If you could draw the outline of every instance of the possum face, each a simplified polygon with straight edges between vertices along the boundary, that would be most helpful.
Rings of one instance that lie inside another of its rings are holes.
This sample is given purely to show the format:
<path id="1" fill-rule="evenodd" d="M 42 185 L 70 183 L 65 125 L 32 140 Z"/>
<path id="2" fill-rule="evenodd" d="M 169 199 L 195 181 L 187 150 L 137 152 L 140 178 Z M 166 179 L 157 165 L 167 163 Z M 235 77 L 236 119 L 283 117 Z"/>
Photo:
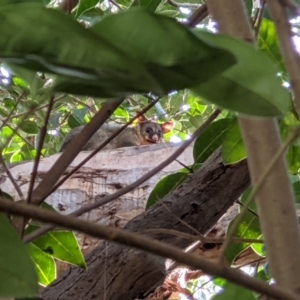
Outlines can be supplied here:
<path id="1" fill-rule="evenodd" d="M 146 121 L 139 123 L 139 124 L 141 128 L 140 131 L 146 143 L 160 143 L 163 139 L 163 134 L 169 132 L 173 127 L 173 122 L 168 122 L 161 124 L 151 121 Z"/>

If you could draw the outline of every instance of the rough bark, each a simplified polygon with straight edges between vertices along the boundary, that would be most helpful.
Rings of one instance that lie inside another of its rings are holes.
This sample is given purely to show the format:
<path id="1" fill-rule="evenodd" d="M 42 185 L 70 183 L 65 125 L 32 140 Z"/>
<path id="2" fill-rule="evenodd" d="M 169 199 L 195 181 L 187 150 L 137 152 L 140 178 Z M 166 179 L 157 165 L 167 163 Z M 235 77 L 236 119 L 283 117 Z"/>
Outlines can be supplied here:
<path id="1" fill-rule="evenodd" d="M 148 210 L 127 223 L 124 229 L 136 232 L 152 228 L 165 228 L 193 234 L 193 231 L 180 222 L 173 216 L 175 215 L 201 233 L 206 233 L 219 219 L 249 185 L 249 177 L 246 160 L 235 165 L 227 166 L 223 165 L 219 150 L 206 161 L 201 169 L 193 174 L 175 190 L 163 199 L 164 205 L 158 203 Z M 73 267 L 42 293 L 42 299 L 73 299 L 105 299 L 114 300 L 133 299 L 156 288 L 166 276 L 165 260 L 156 256 L 124 246 L 103 243 L 96 248 L 87 256 L 88 270 L 86 271 Z M 189 245 L 189 241 L 173 236 L 158 233 L 154 238 L 161 241 L 184 248 Z M 166 206 L 171 210 L 172 214 L 166 210 Z"/>

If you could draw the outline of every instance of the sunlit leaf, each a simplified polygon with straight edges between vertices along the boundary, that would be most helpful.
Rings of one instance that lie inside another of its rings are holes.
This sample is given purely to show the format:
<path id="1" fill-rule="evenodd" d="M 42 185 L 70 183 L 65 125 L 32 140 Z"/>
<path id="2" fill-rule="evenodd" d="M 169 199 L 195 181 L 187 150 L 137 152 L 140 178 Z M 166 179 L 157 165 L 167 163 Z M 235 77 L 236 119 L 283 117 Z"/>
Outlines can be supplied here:
<path id="1" fill-rule="evenodd" d="M 278 38 L 275 26 L 275 24 L 271 21 L 267 19 L 263 19 L 261 24 L 260 27 L 258 39 L 258 46 L 260 50 L 268 55 L 278 66 L 281 70 L 281 71 L 285 71 L 285 67 L 283 59 L 280 51 Z"/>
<path id="2" fill-rule="evenodd" d="M 60 230 L 58 231 L 53 231 L 46 234 L 34 240 L 33 243 L 38 247 L 44 252 L 53 257 L 60 260 L 77 266 L 82 268 L 86 268 L 85 261 L 81 251 L 77 240 L 73 232 L 69 231 Z"/>
<path id="3" fill-rule="evenodd" d="M 56 267 L 55 262 L 52 257 L 47 254 L 44 252 L 42 250 L 32 243 L 31 243 L 27 245 L 28 251 L 35 265 L 37 271 L 39 283 L 45 286 L 47 286 L 56 279 Z"/>
<path id="4" fill-rule="evenodd" d="M 266 257 L 267 255 L 265 245 L 261 243 L 260 244 L 258 243 L 254 243 L 256 244 L 252 244 L 251 247 L 254 251 L 256 253 L 260 256 L 262 257 Z M 262 234 L 259 238 L 259 239 L 263 239 L 263 238 Z"/>
<path id="5" fill-rule="evenodd" d="M 259 221 L 258 217 L 251 213 L 252 212 L 247 211 L 244 215 L 242 220 L 240 224 L 239 225 L 237 233 L 234 237 L 240 238 L 257 239 L 261 236 L 261 233 Z M 251 245 L 251 244 L 247 242 L 248 243 L 231 243 L 227 249 L 226 254 L 226 259 L 230 265 L 238 255 L 240 253 Z M 237 219 L 237 215 L 231 222 L 228 228 L 227 232 L 230 232 L 233 222 Z"/>

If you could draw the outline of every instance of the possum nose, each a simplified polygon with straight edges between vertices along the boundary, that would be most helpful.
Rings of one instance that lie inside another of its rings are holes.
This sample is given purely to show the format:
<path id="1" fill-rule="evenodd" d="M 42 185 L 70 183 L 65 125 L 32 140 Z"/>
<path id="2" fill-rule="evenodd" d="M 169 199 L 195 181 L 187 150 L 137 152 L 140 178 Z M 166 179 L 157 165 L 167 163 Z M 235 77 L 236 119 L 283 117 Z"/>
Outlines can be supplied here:
<path id="1" fill-rule="evenodd" d="M 152 140 L 156 142 L 160 139 L 159 138 L 157 134 L 155 134 L 152 136 Z"/>

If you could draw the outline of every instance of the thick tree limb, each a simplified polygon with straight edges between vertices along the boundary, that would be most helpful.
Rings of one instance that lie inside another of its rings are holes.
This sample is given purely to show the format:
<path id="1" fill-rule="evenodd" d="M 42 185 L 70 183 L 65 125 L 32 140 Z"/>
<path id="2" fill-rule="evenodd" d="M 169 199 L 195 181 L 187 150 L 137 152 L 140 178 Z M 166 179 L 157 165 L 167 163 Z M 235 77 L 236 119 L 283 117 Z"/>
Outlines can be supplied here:
<path id="1" fill-rule="evenodd" d="M 137 296 L 157 286 L 164 278 L 166 274 L 164 259 L 144 252 L 117 245 L 109 245 L 103 244 L 95 249 L 86 259 L 89 266 L 88 272 L 73 267 L 51 287 L 42 292 L 42 299 L 108 299 L 112 300 L 127 299 L 133 299 Z M 202 233 L 207 232 L 226 211 L 249 185 L 247 165 L 245 161 L 233 166 L 223 166 L 220 151 L 216 152 L 203 166 L 200 170 L 191 175 L 188 179 L 173 192 L 164 199 L 164 204 L 176 215 Z M 163 205 L 159 203 L 150 209 L 132 220 L 126 225 L 125 230 L 136 232 L 152 228 L 163 228 L 172 229 L 188 233 L 193 233 L 167 212 Z M 190 242 L 175 236 L 163 234 L 152 236 L 161 241 L 183 248 L 187 247 Z"/>

